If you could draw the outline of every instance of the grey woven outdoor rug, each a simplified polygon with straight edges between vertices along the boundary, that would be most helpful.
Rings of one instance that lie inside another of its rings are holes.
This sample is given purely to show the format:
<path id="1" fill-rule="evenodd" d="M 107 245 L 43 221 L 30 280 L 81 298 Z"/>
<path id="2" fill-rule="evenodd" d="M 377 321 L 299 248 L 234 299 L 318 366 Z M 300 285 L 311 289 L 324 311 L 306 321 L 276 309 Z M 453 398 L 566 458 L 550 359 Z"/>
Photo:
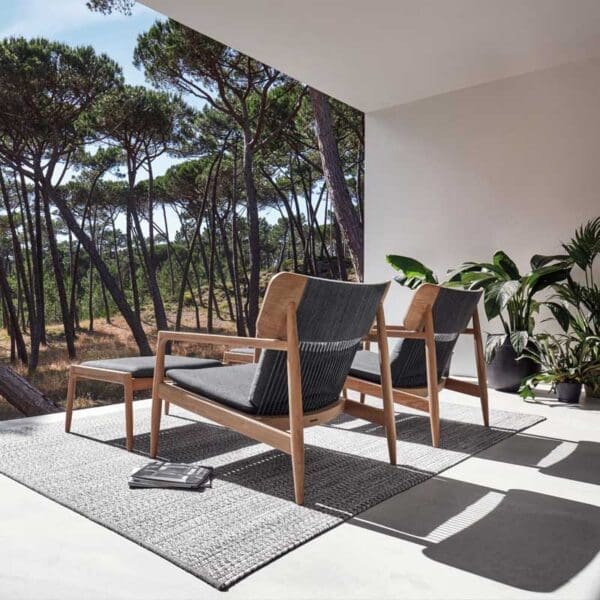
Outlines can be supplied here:
<path id="1" fill-rule="evenodd" d="M 123 416 L 120 412 L 85 416 L 82 412 L 74 416 L 73 434 L 64 434 L 62 423 L 16 425 L 5 424 L 0 430 L 0 471 L 42 494 L 162 556 L 219 589 L 225 589 L 271 561 L 368 508 L 419 483 L 543 419 L 532 415 L 491 411 L 491 429 L 482 428 L 479 409 L 442 402 L 442 449 L 431 448 L 428 417 L 405 413 L 397 414 L 398 467 L 388 465 L 386 445 L 381 428 L 354 418 L 342 417 L 328 425 L 306 430 L 306 499 L 303 508 L 293 503 L 293 487 L 289 457 L 231 431 L 197 419 L 173 406 L 173 416 L 163 418 L 160 457 L 177 462 L 196 462 L 217 467 L 213 489 L 201 492 L 165 490 L 128 490 L 127 474 L 148 461 L 146 456 L 149 428 L 149 409 L 138 406 L 135 413 L 135 455 L 124 451 Z"/>

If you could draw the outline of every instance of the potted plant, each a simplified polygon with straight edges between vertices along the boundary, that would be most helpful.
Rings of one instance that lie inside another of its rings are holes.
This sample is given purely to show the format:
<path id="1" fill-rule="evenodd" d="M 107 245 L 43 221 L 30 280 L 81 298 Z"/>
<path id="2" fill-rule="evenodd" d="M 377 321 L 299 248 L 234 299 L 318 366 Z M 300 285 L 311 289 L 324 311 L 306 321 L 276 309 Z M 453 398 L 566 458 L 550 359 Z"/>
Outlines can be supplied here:
<path id="1" fill-rule="evenodd" d="M 553 286 L 555 294 L 546 304 L 565 333 L 569 332 L 583 340 L 590 337 L 600 337 L 600 287 L 594 278 L 594 266 L 600 252 L 600 217 L 597 217 L 576 230 L 572 239 L 563 245 L 566 254 L 557 256 L 539 257 L 545 264 L 568 263 L 572 268 L 566 280 Z M 600 377 L 591 369 L 583 379 L 587 397 L 600 397 Z M 594 345 L 591 350 L 590 360 L 593 364 L 600 365 L 600 346 Z"/>
<path id="2" fill-rule="evenodd" d="M 551 391 L 556 392 L 559 401 L 567 403 L 578 403 L 580 396 L 583 382 L 590 378 L 600 377 L 600 364 L 594 361 L 594 355 L 599 346 L 600 338 L 592 337 L 580 338 L 563 334 L 561 335 L 544 334 L 536 336 L 533 349 L 526 349 L 523 354 L 540 366 L 540 371 L 527 377 L 522 384 L 518 393 L 524 398 L 534 398 L 534 388 L 543 383 L 551 385 Z"/>
<path id="3" fill-rule="evenodd" d="M 488 381 L 492 388 L 504 391 L 517 392 L 523 378 L 536 372 L 539 368 L 535 362 L 527 357 L 519 360 L 532 338 L 536 314 L 539 308 L 539 303 L 536 298 L 537 294 L 552 285 L 565 279 L 571 267 L 568 263 L 562 262 L 556 257 L 543 257 L 536 254 L 530 261 L 532 271 L 522 276 L 516 265 L 505 252 L 499 251 L 494 254 L 492 262 L 466 262 L 450 273 L 442 285 L 461 286 L 467 289 L 484 289 L 484 307 L 488 320 L 500 319 L 504 332 L 500 334 L 488 334 L 485 351 L 488 368 Z M 439 283 L 438 279 L 432 270 L 419 261 L 406 256 L 388 255 L 387 260 L 400 274 L 394 279 L 402 285 L 415 289 L 424 282 Z"/>
<path id="4" fill-rule="evenodd" d="M 519 389 L 522 379 L 540 370 L 538 364 L 523 354 L 530 345 L 540 304 L 537 299 L 538 294 L 552 285 L 563 280 L 568 276 L 570 265 L 557 259 L 548 265 L 544 257 L 535 254 L 530 261 L 531 270 L 525 274 L 521 274 L 514 261 L 504 251 L 497 251 L 490 262 L 466 262 L 450 275 L 453 281 L 459 280 L 466 289 L 484 289 L 484 307 L 488 320 L 499 319 L 504 331 L 498 334 L 488 334 L 485 351 L 488 365 L 488 382 L 494 389 L 511 392 L 515 392 Z"/>

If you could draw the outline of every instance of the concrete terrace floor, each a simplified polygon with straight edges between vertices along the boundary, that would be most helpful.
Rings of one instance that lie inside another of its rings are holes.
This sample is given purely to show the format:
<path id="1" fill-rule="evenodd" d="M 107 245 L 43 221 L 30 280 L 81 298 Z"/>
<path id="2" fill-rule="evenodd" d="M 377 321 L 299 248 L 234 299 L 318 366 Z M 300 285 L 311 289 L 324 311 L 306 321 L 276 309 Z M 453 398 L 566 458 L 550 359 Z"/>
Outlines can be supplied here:
<path id="1" fill-rule="evenodd" d="M 446 599 L 545 598 L 600 599 L 600 401 L 593 401 L 573 407 L 542 399 L 543 404 L 524 403 L 517 396 L 491 392 L 491 408 L 542 414 L 547 420 L 467 460 L 436 477 L 390 499 L 281 558 L 240 582 L 225 594 L 230 598 L 278 599 L 287 598 L 333 599 L 441 598 Z M 225 597 L 218 591 L 151 552 L 0 475 L 0 600 L 99 599 L 187 600 Z M 92 418 L 100 411 L 122 411 L 122 405 L 79 411 L 75 419 Z M 470 399 L 445 391 L 441 399 L 471 403 Z M 63 419 L 60 414 L 35 419 Z"/>

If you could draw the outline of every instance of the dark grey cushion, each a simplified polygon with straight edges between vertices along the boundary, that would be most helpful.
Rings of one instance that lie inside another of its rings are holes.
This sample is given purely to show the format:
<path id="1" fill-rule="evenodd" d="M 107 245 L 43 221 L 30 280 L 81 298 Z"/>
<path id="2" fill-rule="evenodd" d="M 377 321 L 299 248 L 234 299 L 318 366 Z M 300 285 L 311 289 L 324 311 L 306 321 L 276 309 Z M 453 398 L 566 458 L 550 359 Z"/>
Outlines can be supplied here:
<path id="1" fill-rule="evenodd" d="M 258 364 L 249 364 L 229 366 L 222 366 L 218 368 L 196 369 L 172 369 L 167 371 L 166 375 L 180 387 L 194 393 L 244 412 L 254 414 L 258 411 L 256 407 L 249 401 L 250 391 Z"/>
<path id="2" fill-rule="evenodd" d="M 376 383 L 380 383 L 380 376 L 379 355 L 374 352 L 361 350 L 357 352 L 350 371 L 350 375 L 359 378 Z M 411 372 L 399 375 L 394 378 L 392 373 L 393 385 L 396 388 L 419 388 L 427 386 L 426 373 L 422 376 L 415 377 Z M 444 373 L 444 377 L 448 376 L 447 369 Z M 421 361 L 425 361 L 424 354 Z"/>
<path id="3" fill-rule="evenodd" d="M 89 361 L 82 363 L 82 365 L 96 368 L 105 369 L 129 373 L 135 378 L 149 378 L 154 376 L 155 358 L 152 356 L 130 357 Z M 165 358 L 165 370 L 172 368 L 199 369 L 221 366 L 220 360 L 197 358 L 183 356 L 167 355 Z"/>

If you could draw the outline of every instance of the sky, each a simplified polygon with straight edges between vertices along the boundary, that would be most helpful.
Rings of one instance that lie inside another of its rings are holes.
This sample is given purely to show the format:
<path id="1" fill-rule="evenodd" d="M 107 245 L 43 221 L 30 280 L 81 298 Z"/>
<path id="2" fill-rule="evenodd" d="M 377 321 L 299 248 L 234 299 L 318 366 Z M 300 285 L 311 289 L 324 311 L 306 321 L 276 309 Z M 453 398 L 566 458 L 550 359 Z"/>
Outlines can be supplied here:
<path id="1" fill-rule="evenodd" d="M 99 53 L 105 53 L 122 67 L 126 83 L 134 85 L 148 85 L 145 81 L 144 74 L 134 66 L 132 61 L 138 35 L 148 30 L 157 19 L 164 19 L 164 16 L 136 2 L 131 16 L 120 14 L 104 15 L 90 11 L 86 6 L 86 0 L 0 0 L 0 39 L 11 36 L 36 37 L 43 37 L 75 46 L 82 45 L 90 45 Z M 165 155 L 158 158 L 152 165 L 155 176 L 162 175 L 176 160 Z M 179 220 L 170 210 L 167 215 L 169 230 L 174 231 L 179 228 Z M 125 221 L 123 216 L 123 222 L 118 221 L 118 227 L 124 229 Z M 157 226 L 162 227 L 160 220 Z M 145 176 L 140 174 L 141 180 Z"/>
<path id="2" fill-rule="evenodd" d="M 103 15 L 89 10 L 86 6 L 86 0 L 0 0 L 0 39 L 11 36 L 42 37 L 72 45 L 90 45 L 99 53 L 105 53 L 119 64 L 123 70 L 126 83 L 133 85 L 150 85 L 145 82 L 144 74 L 133 65 L 133 54 L 138 35 L 148 30 L 156 20 L 165 18 L 165 16 L 138 3 L 134 5 L 131 17 L 121 14 Z M 179 161 L 164 155 L 153 161 L 153 171 L 155 176 L 161 175 L 172 165 Z M 179 229 L 179 221 L 173 212 L 168 208 L 167 219 L 170 232 Z M 278 211 L 267 211 L 266 218 L 271 222 L 276 222 L 279 217 Z M 184 98 L 188 102 L 198 108 L 200 102 L 196 99 Z M 124 229 L 125 217 L 117 222 L 119 228 Z M 163 227 L 159 217 L 158 227 Z M 140 180 L 145 177 L 140 173 Z"/>
<path id="3" fill-rule="evenodd" d="M 134 5 L 133 16 L 126 16 L 119 13 L 107 16 L 90 11 L 83 0 L 0 0 L 0 38 L 15 36 L 34 37 L 39 36 L 74 45 L 92 45 L 97 51 L 106 53 L 121 65 L 128 83 L 144 84 L 144 75 L 132 65 L 132 58 L 137 36 L 148 29 L 161 15 L 139 4 Z"/>
<path id="4" fill-rule="evenodd" d="M 146 85 L 144 74 L 133 65 L 132 58 L 138 35 L 148 30 L 157 19 L 163 19 L 164 16 L 136 2 L 131 16 L 120 14 L 104 15 L 90 11 L 86 6 L 85 0 L 0 0 L 0 39 L 11 36 L 42 37 L 72 45 L 90 45 L 99 53 L 105 53 L 122 67 L 126 83 L 134 85 Z M 174 161 L 167 156 L 159 158 L 153 166 L 155 173 L 160 176 Z"/>

